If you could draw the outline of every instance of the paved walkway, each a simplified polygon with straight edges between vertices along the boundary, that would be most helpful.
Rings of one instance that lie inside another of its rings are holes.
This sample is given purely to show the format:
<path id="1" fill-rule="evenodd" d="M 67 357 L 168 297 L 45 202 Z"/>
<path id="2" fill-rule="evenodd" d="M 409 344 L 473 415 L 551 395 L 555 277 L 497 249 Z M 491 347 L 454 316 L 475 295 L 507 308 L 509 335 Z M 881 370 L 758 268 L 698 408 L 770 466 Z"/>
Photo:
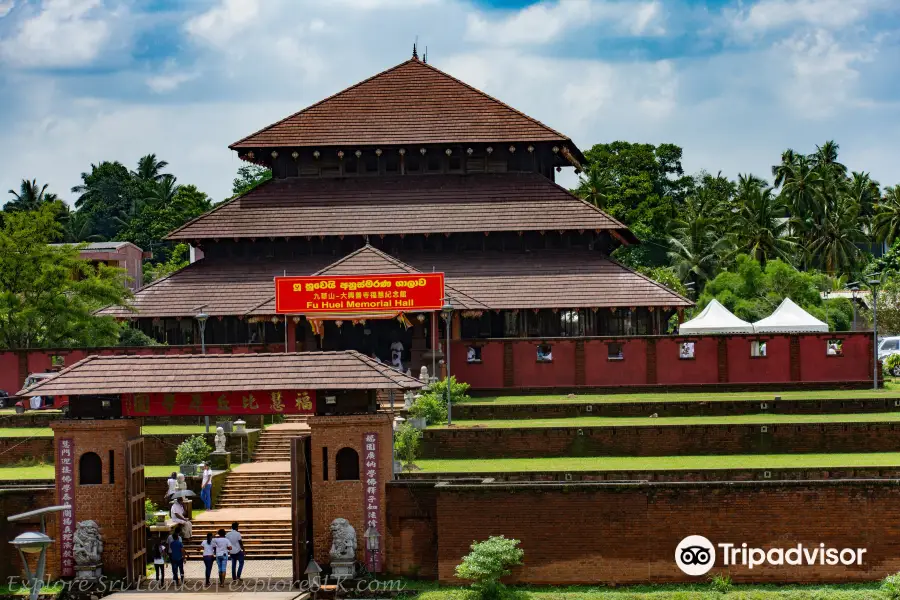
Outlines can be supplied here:
<path id="1" fill-rule="evenodd" d="M 290 527 L 291 516 L 290 511 L 290 507 L 271 507 L 269 508 L 233 508 L 213 509 L 202 513 L 191 520 L 195 523 L 210 522 L 230 522 L 237 521 L 243 525 L 255 521 L 267 521 L 284 520 L 288 521 L 288 527 Z"/>
<path id="2" fill-rule="evenodd" d="M 281 584 L 264 587 L 246 585 L 232 589 L 229 581 L 224 589 L 212 584 L 208 589 L 200 582 L 188 582 L 183 588 L 174 589 L 171 585 L 165 589 L 161 590 L 152 586 L 144 586 L 140 591 L 133 591 L 117 592 L 107 597 L 117 600 L 146 600 L 148 593 L 153 593 L 153 600 L 189 600 L 194 597 L 201 598 L 207 597 L 211 594 L 216 594 L 218 599 L 231 600 L 242 600 L 262 594 L 268 600 L 301 600 L 309 597 L 309 593 L 279 589 L 288 586 L 288 581 Z"/>
<path id="3" fill-rule="evenodd" d="M 271 461 L 267 462 L 251 462 L 239 464 L 233 467 L 231 473 L 281 473 L 285 472 L 289 473 L 291 470 L 290 465 L 290 461 Z"/>

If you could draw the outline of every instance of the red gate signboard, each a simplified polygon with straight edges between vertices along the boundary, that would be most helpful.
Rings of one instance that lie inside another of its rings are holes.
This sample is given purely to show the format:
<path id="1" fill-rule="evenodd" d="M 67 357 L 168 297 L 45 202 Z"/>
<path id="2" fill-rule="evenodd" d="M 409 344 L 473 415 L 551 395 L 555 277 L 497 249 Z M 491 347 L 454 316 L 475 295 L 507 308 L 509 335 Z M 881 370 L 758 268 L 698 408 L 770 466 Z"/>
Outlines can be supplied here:
<path id="1" fill-rule="evenodd" d="M 185 415 L 210 416 L 218 414 L 227 415 L 282 414 L 315 414 L 315 390 L 273 391 L 243 391 L 192 393 L 174 393 L 122 394 L 124 416 L 146 416 Z"/>
<path id="2" fill-rule="evenodd" d="M 365 484 L 364 503 L 366 528 L 364 534 L 363 539 L 366 544 L 366 567 L 370 573 L 376 573 L 382 570 L 381 540 L 382 536 L 380 518 L 381 510 L 378 453 L 378 434 L 374 432 L 368 432 L 363 434 L 363 439 L 365 475 L 364 480 Z M 370 541 L 373 537 L 379 542 L 372 545 Z"/>
<path id="3" fill-rule="evenodd" d="M 380 312 L 414 312 L 440 310 L 444 304 L 444 273 L 428 273 L 424 274 L 387 274 L 383 275 L 275 277 L 276 312 L 282 314 L 336 313 L 349 314 Z"/>
<path id="4" fill-rule="evenodd" d="M 57 445 L 56 478 L 59 504 L 64 505 L 70 505 L 70 508 L 61 512 L 61 575 L 65 577 L 74 576 L 75 572 L 74 551 L 75 513 L 75 497 L 74 492 L 75 482 L 74 467 L 75 447 L 73 438 L 60 438 Z"/>

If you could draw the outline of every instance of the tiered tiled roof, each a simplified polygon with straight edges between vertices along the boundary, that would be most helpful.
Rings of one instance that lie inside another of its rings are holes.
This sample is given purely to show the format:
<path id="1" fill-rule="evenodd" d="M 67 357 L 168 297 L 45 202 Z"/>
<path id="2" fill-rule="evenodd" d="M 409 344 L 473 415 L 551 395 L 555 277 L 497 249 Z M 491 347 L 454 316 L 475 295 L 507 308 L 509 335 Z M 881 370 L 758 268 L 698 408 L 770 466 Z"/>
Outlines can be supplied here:
<path id="1" fill-rule="evenodd" d="M 336 352 L 311 352 L 280 354 L 273 353 L 229 355 L 161 355 L 89 356 L 28 390 L 29 394 L 63 395 L 149 393 L 182 393 L 284 389 L 413 389 L 423 387 L 421 382 L 360 353 L 352 350 Z"/>
<path id="2" fill-rule="evenodd" d="M 337 275 L 407 272 L 411 269 L 423 272 L 441 271 L 446 274 L 445 283 L 448 295 L 457 308 L 468 309 L 585 308 L 650 306 L 675 307 L 691 306 L 691 302 L 654 281 L 604 257 L 599 252 L 584 250 L 542 250 L 538 252 L 490 252 L 467 254 L 416 254 L 404 262 L 372 248 L 364 248 L 323 269 L 298 261 L 262 267 L 261 262 L 243 263 L 212 259 L 206 259 L 136 293 L 134 304 L 139 311 L 136 315 L 121 308 L 107 308 L 102 313 L 121 317 L 176 316 L 193 316 L 200 304 L 206 304 L 204 311 L 212 315 L 274 315 L 274 287 L 272 276 L 276 274 L 304 275 L 317 273 Z M 235 298 L 234 289 L 246 290 L 242 296 Z M 164 288 L 152 291 L 164 283 Z"/>
<path id="3" fill-rule="evenodd" d="M 626 239 L 636 240 L 626 226 L 539 174 L 525 173 L 363 177 L 335 179 L 294 179 L 271 181 L 242 196 L 222 205 L 171 233 L 167 239 L 178 240 L 319 236 L 520 231 L 613 230 Z"/>
<path id="4" fill-rule="evenodd" d="M 280 147 L 359 145 L 385 145 L 522 141 L 567 143 L 577 152 L 570 140 L 562 134 L 434 67 L 414 58 L 365 80 L 238 141 L 230 146 L 234 150 Z"/>

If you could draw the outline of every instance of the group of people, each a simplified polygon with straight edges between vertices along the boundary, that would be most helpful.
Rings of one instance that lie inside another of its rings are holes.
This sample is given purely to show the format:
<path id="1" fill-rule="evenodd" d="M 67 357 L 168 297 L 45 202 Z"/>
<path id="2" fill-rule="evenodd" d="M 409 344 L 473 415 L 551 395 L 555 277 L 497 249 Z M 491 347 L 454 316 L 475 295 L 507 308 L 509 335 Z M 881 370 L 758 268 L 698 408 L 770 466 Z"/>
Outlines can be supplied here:
<path id="1" fill-rule="evenodd" d="M 224 529 L 219 529 L 215 537 L 210 532 L 201 544 L 202 556 L 205 568 L 205 584 L 210 585 L 213 564 L 218 566 L 218 585 L 225 585 L 227 566 L 230 558 L 232 567 L 231 574 L 233 581 L 241 582 L 245 558 L 242 535 L 239 531 L 239 525 L 236 521 L 231 527 L 231 531 L 226 533 Z M 184 582 L 184 562 L 186 555 L 182 526 L 177 526 L 166 540 L 159 536 L 151 545 L 151 556 L 154 565 L 156 581 L 162 585 L 165 581 L 166 563 L 171 565 L 173 578 L 176 585 Z"/>
<path id="2" fill-rule="evenodd" d="M 172 505 L 170 511 L 170 518 L 184 533 L 185 538 L 189 539 L 192 534 L 192 524 L 189 517 L 187 516 L 182 497 L 177 494 L 178 490 L 178 476 L 176 472 L 172 472 L 170 477 L 167 481 L 168 487 L 166 497 L 172 499 Z M 202 471 L 201 492 L 200 496 L 207 510 L 211 509 L 212 478 L 213 474 L 208 464 L 203 464 Z"/>

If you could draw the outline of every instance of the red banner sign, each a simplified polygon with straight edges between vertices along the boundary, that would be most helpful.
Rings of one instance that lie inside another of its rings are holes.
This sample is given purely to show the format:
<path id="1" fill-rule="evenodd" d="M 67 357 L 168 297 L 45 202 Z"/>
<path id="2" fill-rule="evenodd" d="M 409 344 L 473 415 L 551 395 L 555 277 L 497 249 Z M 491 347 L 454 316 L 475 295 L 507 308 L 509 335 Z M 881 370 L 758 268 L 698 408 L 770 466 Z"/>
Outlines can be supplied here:
<path id="1" fill-rule="evenodd" d="M 60 551 L 61 557 L 61 575 L 65 577 L 74 576 L 75 572 L 74 551 L 75 513 L 75 498 L 74 494 L 75 482 L 75 474 L 74 465 L 75 451 L 74 440 L 70 438 L 60 438 L 57 443 L 56 478 L 59 505 L 71 505 L 70 509 L 65 510 L 60 513 L 61 537 Z"/>
<path id="2" fill-rule="evenodd" d="M 316 276 L 292 277 L 275 277 L 276 313 L 283 314 L 339 313 L 345 314 L 383 312 L 414 312 L 440 310 L 444 304 L 444 273 L 428 273 L 424 274 L 398 274 L 320 277 Z"/>
<path id="3" fill-rule="evenodd" d="M 363 538 L 366 545 L 366 565 L 369 573 L 377 573 L 382 571 L 382 554 L 381 547 L 384 542 L 382 527 L 380 517 L 381 513 L 380 498 L 381 482 L 379 481 L 378 440 L 378 434 L 374 432 L 368 432 L 363 435 L 364 458 L 363 462 L 365 469 L 364 473 L 365 491 L 363 499 L 366 518 L 365 523 L 366 527 Z M 375 545 L 369 541 L 373 538 L 379 541 Z"/>
<path id="4" fill-rule="evenodd" d="M 122 394 L 123 410 L 124 416 L 139 416 L 194 415 L 198 416 L 272 414 L 315 414 L 315 390 L 273 391 L 200 393 L 176 393 Z"/>

